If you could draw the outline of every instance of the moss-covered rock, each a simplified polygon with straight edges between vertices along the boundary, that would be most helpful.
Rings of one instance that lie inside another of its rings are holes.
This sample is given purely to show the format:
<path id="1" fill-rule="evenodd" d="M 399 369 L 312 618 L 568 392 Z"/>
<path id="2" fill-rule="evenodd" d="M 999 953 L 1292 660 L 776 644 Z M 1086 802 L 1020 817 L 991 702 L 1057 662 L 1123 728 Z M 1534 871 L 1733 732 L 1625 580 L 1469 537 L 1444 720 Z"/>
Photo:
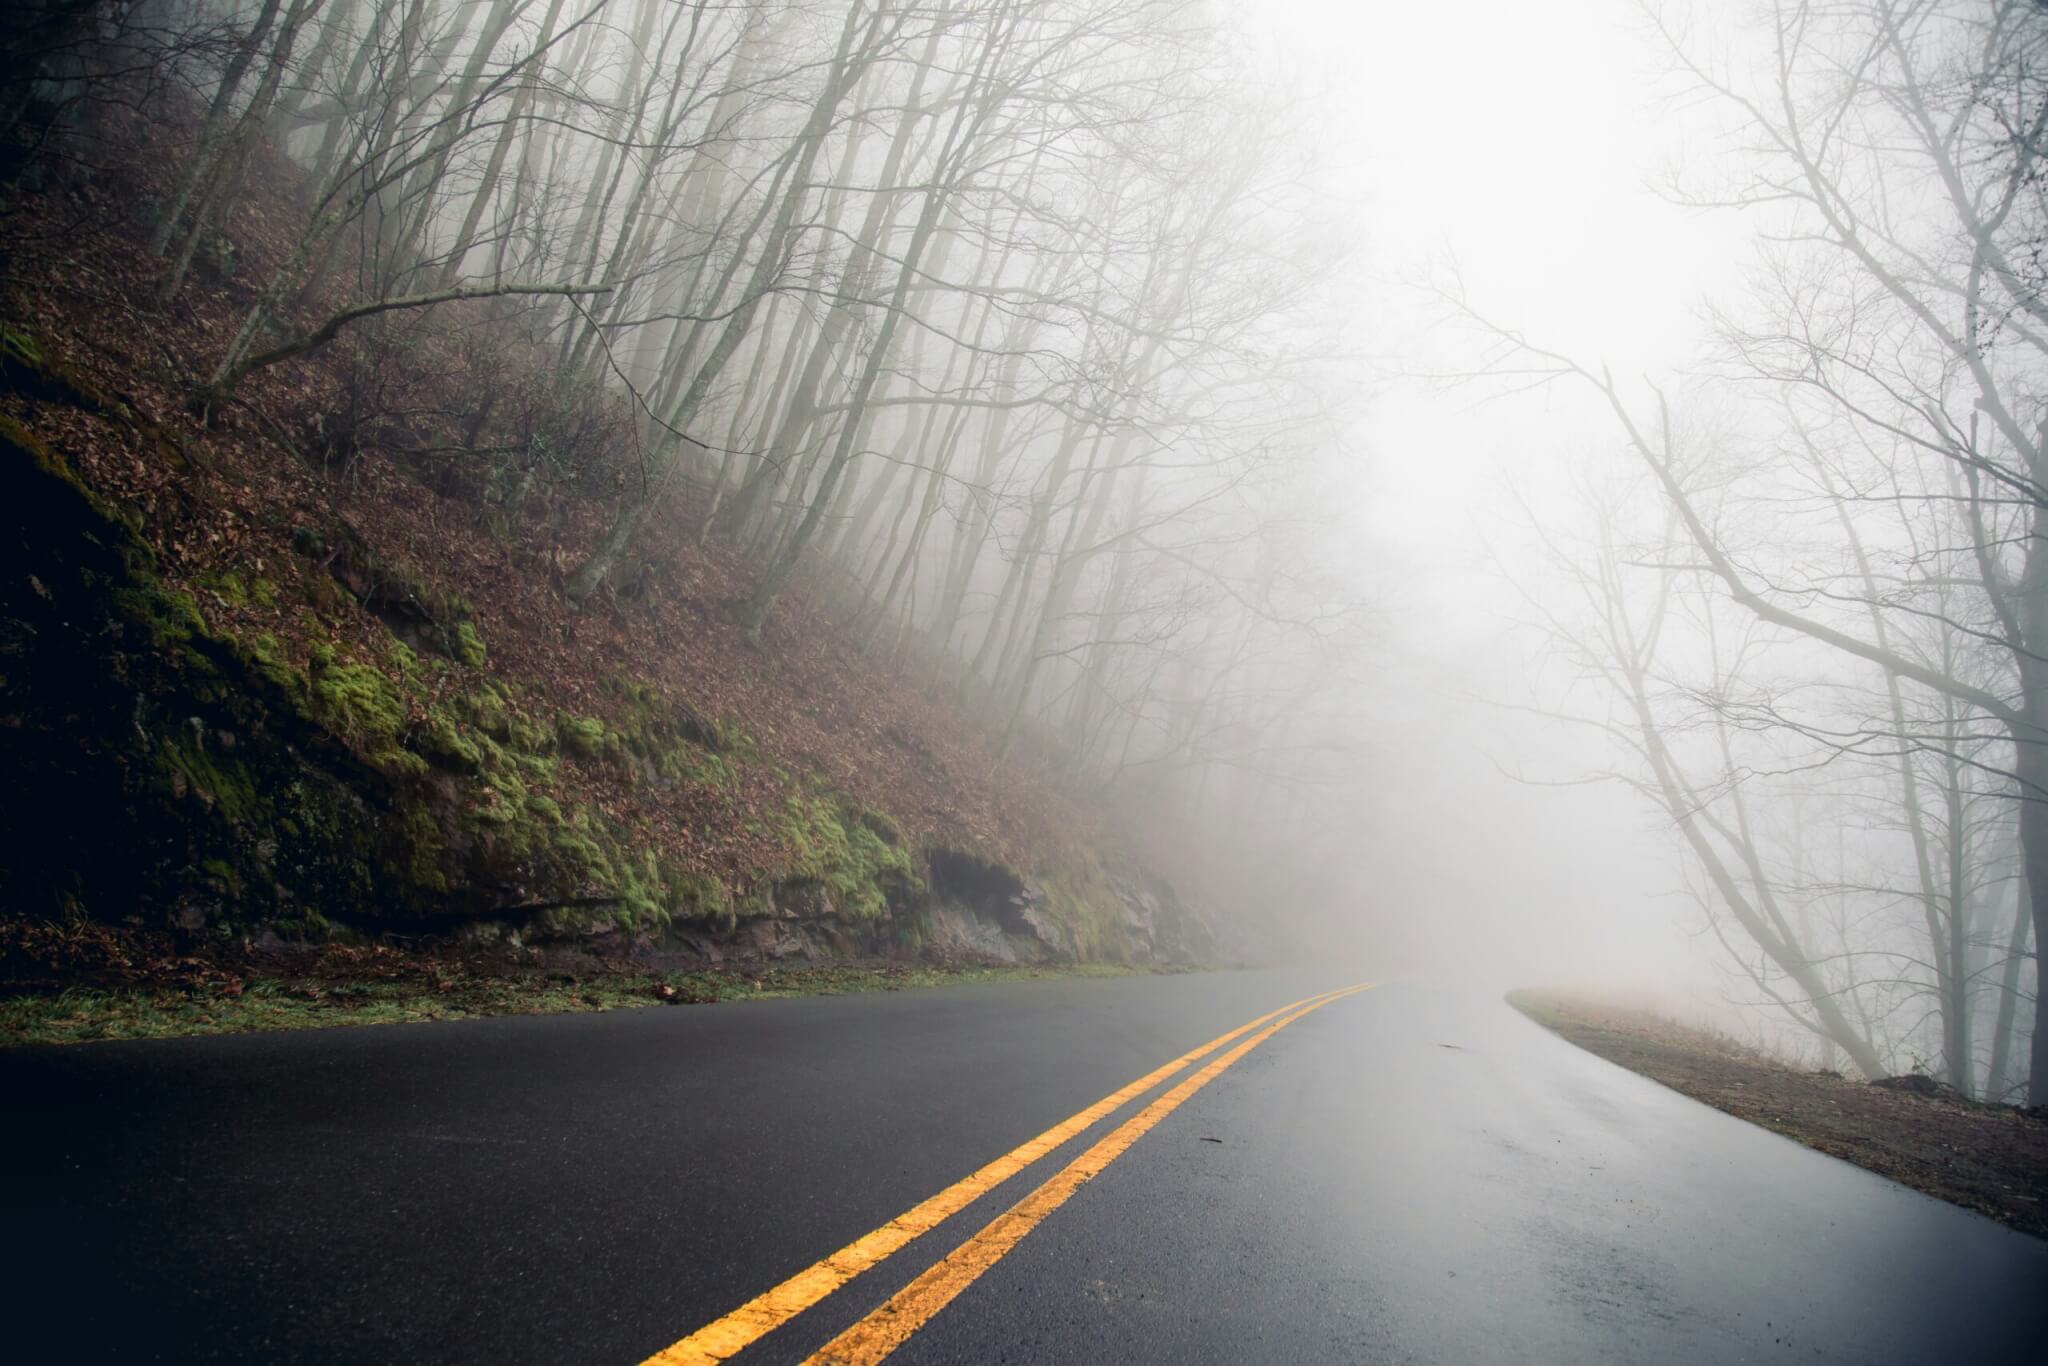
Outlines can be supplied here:
<path id="1" fill-rule="evenodd" d="M 924 891 L 924 883 L 908 851 L 877 833 L 877 824 L 893 831 L 893 823 L 867 819 L 877 815 L 849 802 L 814 796 L 798 796 L 788 799 L 781 828 L 784 843 L 795 852 L 787 877 L 813 880 L 831 891 L 838 912 L 857 920 L 881 920 L 890 914 L 892 903 L 907 903 Z"/>
<path id="2" fill-rule="evenodd" d="M 601 760 L 618 753 L 618 741 L 599 719 L 562 712 L 556 718 L 556 733 L 562 752 L 578 759 L 589 761 Z"/>
<path id="3" fill-rule="evenodd" d="M 482 669 L 487 663 L 488 653 L 482 638 L 471 621 L 465 620 L 456 623 L 453 631 L 451 653 L 453 658 L 472 668 Z"/>

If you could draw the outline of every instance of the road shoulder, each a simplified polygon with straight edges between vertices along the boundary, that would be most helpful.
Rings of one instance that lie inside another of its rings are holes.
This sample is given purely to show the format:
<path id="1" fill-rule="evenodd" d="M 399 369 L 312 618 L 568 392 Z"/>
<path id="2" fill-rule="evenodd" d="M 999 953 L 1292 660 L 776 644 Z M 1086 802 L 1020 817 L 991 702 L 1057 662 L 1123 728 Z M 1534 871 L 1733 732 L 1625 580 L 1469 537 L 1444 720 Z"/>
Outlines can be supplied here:
<path id="1" fill-rule="evenodd" d="M 1517 991 L 1506 999 L 1523 1014 L 1577 1047 L 1753 1124 L 2038 1237 L 2048 1237 L 2048 1114 L 1847 1080 L 1833 1073 L 1800 1071 L 1715 1034 L 1678 1025 L 1652 1014 L 1580 996 L 1546 991 Z"/>

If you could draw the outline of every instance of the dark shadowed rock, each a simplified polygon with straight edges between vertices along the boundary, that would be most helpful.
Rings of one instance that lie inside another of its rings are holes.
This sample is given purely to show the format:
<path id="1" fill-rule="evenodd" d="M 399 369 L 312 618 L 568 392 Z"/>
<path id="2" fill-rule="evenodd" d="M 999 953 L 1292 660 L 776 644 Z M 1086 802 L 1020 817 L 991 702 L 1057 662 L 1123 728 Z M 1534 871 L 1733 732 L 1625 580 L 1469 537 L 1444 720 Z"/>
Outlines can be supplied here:
<path id="1" fill-rule="evenodd" d="M 765 958 L 775 962 L 799 959 L 816 962 L 822 957 L 816 945 L 800 926 L 782 920 L 759 920 L 748 923 L 744 930 L 747 946 Z"/>
<path id="2" fill-rule="evenodd" d="M 772 899 L 779 917 L 790 920 L 823 920 L 838 916 L 838 909 L 829 887 L 824 882 L 808 879 L 794 879 L 776 884 L 772 892 Z"/>
<path id="3" fill-rule="evenodd" d="M 1010 957 L 1002 961 L 1038 961 L 1073 958 L 1076 949 L 1069 933 L 1045 908 L 1046 895 L 1040 886 L 1010 869 L 958 851 L 938 849 L 930 857 L 932 908 L 947 907 L 969 936 L 987 943 L 987 930 L 971 928 L 970 921 L 979 921 L 1004 939 Z"/>

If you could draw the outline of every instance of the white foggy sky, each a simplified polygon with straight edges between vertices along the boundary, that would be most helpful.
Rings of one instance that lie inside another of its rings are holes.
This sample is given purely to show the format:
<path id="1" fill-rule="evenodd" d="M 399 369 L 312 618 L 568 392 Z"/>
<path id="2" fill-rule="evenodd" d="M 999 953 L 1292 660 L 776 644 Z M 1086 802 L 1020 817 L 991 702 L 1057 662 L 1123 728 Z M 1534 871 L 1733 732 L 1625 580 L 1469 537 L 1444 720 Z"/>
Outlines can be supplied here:
<path id="1" fill-rule="evenodd" d="M 1325 160 L 1362 236 L 1355 346 L 1381 362 L 1360 371 L 1373 388 L 1356 436 L 1356 516 L 1375 560 L 1395 566 L 1393 685 L 1408 739 L 1388 774 L 1387 829 L 1371 845 L 1397 859 L 1359 885 L 1419 899 L 1412 940 L 1368 946 L 1424 960 L 1448 941 L 1530 981 L 1573 973 L 1703 987 L 1712 981 L 1667 843 L 1636 796 L 1615 787 L 1538 788 L 1512 782 L 1500 767 L 1546 777 L 1575 777 L 1601 758 L 1582 739 L 1478 704 L 1446 703 L 1448 691 L 1530 701 L 1533 664 L 1502 623 L 1511 606 L 1485 556 L 1488 544 L 1513 559 L 1515 513 L 1502 486 L 1517 483 L 1540 507 L 1561 490 L 1571 463 L 1611 459 L 1615 434 L 1586 395 L 1565 389 L 1483 402 L 1480 393 L 1368 376 L 1383 366 L 1454 369 L 1471 360 L 1463 338 L 1436 326 L 1440 307 L 1421 286 L 1444 281 L 1454 260 L 1473 305 L 1533 340 L 1634 374 L 1679 369 L 1699 350 L 1701 301 L 1738 289 L 1749 227 L 1732 214 L 1704 215 L 1662 199 L 1655 189 L 1676 169 L 1710 169 L 1718 147 L 1712 109 L 1673 100 L 1670 63 L 1634 0 L 1269 0 L 1237 11 L 1262 61 L 1303 75 L 1324 115 Z"/>

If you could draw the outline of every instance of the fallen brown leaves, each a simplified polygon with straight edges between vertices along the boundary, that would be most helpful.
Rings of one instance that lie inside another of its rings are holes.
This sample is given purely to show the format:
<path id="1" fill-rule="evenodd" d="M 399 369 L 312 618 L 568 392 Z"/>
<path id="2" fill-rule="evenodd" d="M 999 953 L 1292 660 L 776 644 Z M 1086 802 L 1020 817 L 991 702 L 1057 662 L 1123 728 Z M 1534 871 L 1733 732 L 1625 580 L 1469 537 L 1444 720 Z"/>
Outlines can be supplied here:
<path id="1" fill-rule="evenodd" d="M 136 509 L 173 583 L 194 588 L 203 612 L 217 627 L 275 636 L 285 657 L 301 665 L 316 643 L 360 659 L 380 659 L 385 627 L 352 605 L 316 616 L 290 591 L 273 603 L 232 600 L 203 586 L 221 573 L 293 583 L 293 528 L 346 519 L 387 558 L 409 562 L 471 601 L 495 672 L 514 681 L 543 708 L 603 714 L 602 679 L 622 675 L 651 683 L 753 739 L 767 763 L 746 767 L 739 792 L 633 783 L 627 775 L 564 766 L 565 796 L 593 803 L 694 869 L 740 884 L 787 859 L 762 811 L 776 809 L 808 777 L 889 813 L 915 844 L 955 846 L 1030 868 L 1105 821 L 1031 760 L 1013 760 L 998 777 L 991 742 L 936 674 L 913 663 L 891 666 L 866 654 L 819 582 L 798 578 L 780 602 L 763 651 L 745 644 L 728 608 L 752 589 L 751 569 L 731 547 L 694 545 L 695 493 L 673 490 L 645 547 L 647 592 L 630 604 L 607 596 L 578 611 L 558 591 L 560 576 L 592 547 L 610 519 L 610 499 L 570 485 L 543 490 L 494 527 L 476 501 L 437 490 L 431 467 L 400 451 L 457 443 L 462 435 L 433 414 L 463 409 L 463 334 L 489 319 L 484 304 L 453 304 L 404 321 L 408 365 L 378 402 L 409 416 L 376 427 L 378 440 L 334 473 L 301 459 L 277 435 L 316 433 L 335 418 L 358 336 L 251 377 L 240 398 L 204 424 L 187 403 L 193 378 L 209 369 L 299 228 L 294 168 L 274 155 L 255 158 L 252 187 L 231 223 L 239 267 L 232 280 L 195 279 L 168 312 L 148 304 L 158 264 L 143 251 L 131 206 L 162 196 L 179 152 L 140 122 L 125 131 L 134 153 L 73 190 L 21 199 L 6 225 L 13 259 L 0 291 L 0 316 L 35 333 L 79 378 L 166 433 L 153 442 L 136 426 L 15 394 L 0 401 L 74 460 L 90 484 Z M 285 320 L 301 328 L 353 297 L 339 282 Z M 532 382 L 548 361 L 534 348 L 493 381 L 511 390 Z M 64 234 L 31 232 L 31 224 L 74 223 Z"/>

